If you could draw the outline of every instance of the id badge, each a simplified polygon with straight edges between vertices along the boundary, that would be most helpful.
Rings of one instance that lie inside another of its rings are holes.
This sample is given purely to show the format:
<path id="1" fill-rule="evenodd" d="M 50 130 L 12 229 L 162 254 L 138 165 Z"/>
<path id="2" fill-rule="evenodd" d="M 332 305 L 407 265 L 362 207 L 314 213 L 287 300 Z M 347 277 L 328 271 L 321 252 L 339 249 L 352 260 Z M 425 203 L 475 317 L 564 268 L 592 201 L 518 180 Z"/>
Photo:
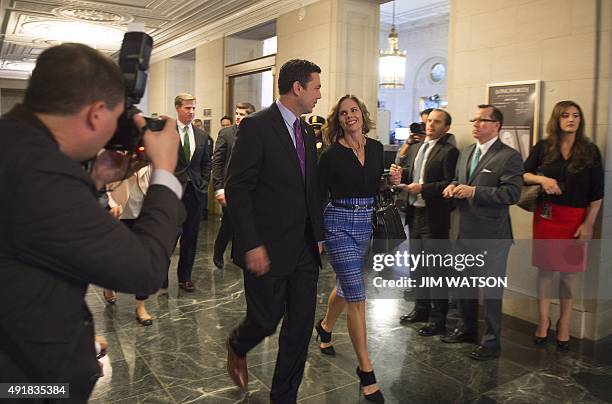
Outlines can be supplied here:
<path id="1" fill-rule="evenodd" d="M 551 219 L 552 217 L 552 207 L 548 202 L 544 202 L 540 213 L 540 217 L 544 219 Z"/>

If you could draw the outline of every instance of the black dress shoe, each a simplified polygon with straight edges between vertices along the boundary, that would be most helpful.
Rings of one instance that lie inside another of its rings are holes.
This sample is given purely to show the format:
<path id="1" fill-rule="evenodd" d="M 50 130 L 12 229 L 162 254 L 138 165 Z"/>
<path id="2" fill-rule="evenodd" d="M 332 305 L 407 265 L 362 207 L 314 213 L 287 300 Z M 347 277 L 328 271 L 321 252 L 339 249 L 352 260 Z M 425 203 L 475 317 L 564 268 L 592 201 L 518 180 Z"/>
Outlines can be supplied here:
<path id="1" fill-rule="evenodd" d="M 422 322 L 426 322 L 429 318 L 428 314 L 420 312 L 416 310 L 414 310 L 409 313 L 401 316 L 400 319 L 400 324 L 411 323 Z"/>
<path id="2" fill-rule="evenodd" d="M 449 333 L 440 337 L 440 341 L 447 343 L 476 343 L 477 339 L 476 333 L 467 333 L 457 328 Z"/>
<path id="3" fill-rule="evenodd" d="M 188 281 L 184 282 L 179 282 L 178 286 L 182 289 L 187 292 L 194 292 L 195 290 L 195 286 L 193 282 L 191 281 Z"/>
<path id="4" fill-rule="evenodd" d="M 418 335 L 427 337 L 442 334 L 442 335 L 446 333 L 446 328 L 443 326 L 437 326 L 437 325 L 433 323 L 429 323 L 418 330 Z"/>
<path id="5" fill-rule="evenodd" d="M 224 267 L 224 260 L 223 255 L 215 255 L 217 254 L 213 255 L 213 262 L 216 267 L 220 269 Z"/>
<path id="6" fill-rule="evenodd" d="M 485 361 L 495 359 L 499 357 L 501 352 L 501 348 L 493 348 L 481 345 L 479 345 L 475 350 L 471 352 L 470 357 L 476 360 Z"/>

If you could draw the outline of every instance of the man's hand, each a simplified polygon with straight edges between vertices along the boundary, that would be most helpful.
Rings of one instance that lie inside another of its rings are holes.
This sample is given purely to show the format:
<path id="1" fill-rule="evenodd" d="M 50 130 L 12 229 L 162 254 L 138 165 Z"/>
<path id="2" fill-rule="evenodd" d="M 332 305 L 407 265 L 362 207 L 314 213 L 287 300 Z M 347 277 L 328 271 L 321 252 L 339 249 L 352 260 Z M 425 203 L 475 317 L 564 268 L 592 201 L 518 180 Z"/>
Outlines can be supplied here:
<path id="1" fill-rule="evenodd" d="M 453 191 L 453 197 L 459 199 L 463 199 L 470 198 L 474 196 L 476 187 L 463 184 L 459 184 L 461 185 L 456 186 Z"/>
<path id="2" fill-rule="evenodd" d="M 324 249 L 324 242 L 322 241 L 320 241 L 316 244 L 318 244 L 318 248 L 320 256 L 322 253 L 323 255 Z"/>
<path id="3" fill-rule="evenodd" d="M 227 205 L 225 195 L 224 193 L 215 196 L 216 200 L 222 207 L 226 207 Z"/>
<path id="4" fill-rule="evenodd" d="M 443 190 L 442 194 L 444 198 L 453 198 L 454 188 L 455 190 L 456 186 L 455 184 L 450 184 Z"/>
<path id="5" fill-rule="evenodd" d="M 390 184 L 391 186 L 398 185 L 401 181 L 402 172 L 402 168 L 398 165 L 392 164 L 390 167 L 390 178 L 389 176 Z"/>
<path id="6" fill-rule="evenodd" d="M 103 189 L 107 184 L 125 179 L 129 175 L 131 158 L 129 154 L 113 150 L 103 150 L 97 156 L 91 173 L 91 177 L 96 187 L 99 190 Z"/>
<path id="7" fill-rule="evenodd" d="M 152 164 L 154 169 L 163 169 L 173 173 L 177 165 L 178 154 L 178 150 L 180 139 L 176 127 L 176 121 L 166 116 L 160 117 L 166 121 L 162 131 L 156 132 L 146 130 L 144 134 L 144 142 L 145 152 Z M 144 118 L 137 114 L 134 118 L 135 123 L 140 127 L 144 126 Z"/>
<path id="8" fill-rule="evenodd" d="M 245 261 L 247 269 L 250 272 L 256 277 L 260 277 L 268 272 L 270 268 L 270 260 L 269 260 L 266 248 L 264 246 L 260 246 L 245 252 Z"/>
<path id="9" fill-rule="evenodd" d="M 422 189 L 422 184 L 413 182 L 413 183 L 406 185 L 405 190 L 406 190 L 411 194 L 415 195 L 421 193 Z"/>

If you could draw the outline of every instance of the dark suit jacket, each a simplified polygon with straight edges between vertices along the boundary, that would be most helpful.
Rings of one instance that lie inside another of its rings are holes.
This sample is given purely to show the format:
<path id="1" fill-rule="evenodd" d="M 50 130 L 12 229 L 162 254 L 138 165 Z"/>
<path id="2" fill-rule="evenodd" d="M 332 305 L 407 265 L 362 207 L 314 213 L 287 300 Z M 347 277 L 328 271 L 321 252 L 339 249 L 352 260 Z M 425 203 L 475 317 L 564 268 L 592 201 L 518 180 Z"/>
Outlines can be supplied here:
<path id="1" fill-rule="evenodd" d="M 232 125 L 231 127 L 223 128 L 219 133 L 217 139 L 212 161 L 212 175 L 214 190 L 224 189 L 226 181 L 229 164 L 238 129 L 238 125 Z"/>
<path id="2" fill-rule="evenodd" d="M 181 183 L 185 187 L 188 182 L 191 182 L 197 192 L 196 195 L 201 199 L 205 199 L 208 192 L 208 185 L 210 178 L 212 162 L 211 157 L 211 151 L 212 146 L 210 143 L 208 134 L 192 125 L 193 129 L 196 146 L 193 154 L 189 163 L 187 162 L 183 146 L 179 145 L 177 166 L 174 173 Z"/>
<path id="3" fill-rule="evenodd" d="M 423 172 L 424 181 L 421 194 L 426 203 L 429 228 L 433 238 L 448 238 L 450 222 L 451 201 L 442 197 L 442 191 L 451 183 L 454 178 L 456 165 L 459 154 L 458 149 L 448 141 L 448 136 L 442 136 L 429 153 Z M 424 142 L 418 142 L 410 146 L 407 155 L 407 167 L 403 170 L 402 183 L 416 182 L 420 179 L 413 177 L 415 159 Z M 415 208 L 407 203 L 406 214 L 406 222 L 409 223 Z"/>
<path id="4" fill-rule="evenodd" d="M 476 144 L 472 144 L 462 150 L 457 164 L 455 184 L 466 184 L 477 187 L 473 198 L 456 200 L 456 205 L 460 213 L 459 238 L 474 239 L 512 239 L 512 229 L 509 212 L 509 206 L 518 202 L 523 184 L 523 162 L 520 153 L 497 139 L 480 160 L 472 175 L 468 178 L 467 173 Z"/>
<path id="5" fill-rule="evenodd" d="M 83 397 L 83 383 L 95 382 L 99 372 L 93 345 L 94 331 L 91 314 L 84 299 L 89 283 L 131 294 L 152 294 L 162 285 L 175 242 L 176 228 L 183 218 L 184 210 L 178 197 L 165 186 L 153 185 L 149 188 L 140 216 L 131 231 L 101 207 L 89 175 L 80 165 L 61 152 L 52 135 L 37 118 L 24 108 L 18 106 L 0 120 L 0 284 L 0 381 L 15 380 L 22 381 L 71 382 L 71 397 Z"/>
<path id="6" fill-rule="evenodd" d="M 312 128 L 302 120 L 302 126 L 306 155 L 305 182 L 302 176 L 296 150 L 276 103 L 271 106 L 248 116 L 241 121 L 229 166 L 229 172 L 225 190 L 230 216 L 235 229 L 233 257 L 238 266 L 245 268 L 244 253 L 261 245 L 266 247 L 271 263 L 270 274 L 285 274 L 292 271 L 304 247 L 305 237 L 310 239 L 312 247 L 316 248 L 315 240 L 320 241 L 324 239 L 322 213 L 318 195 L 316 150 Z"/>

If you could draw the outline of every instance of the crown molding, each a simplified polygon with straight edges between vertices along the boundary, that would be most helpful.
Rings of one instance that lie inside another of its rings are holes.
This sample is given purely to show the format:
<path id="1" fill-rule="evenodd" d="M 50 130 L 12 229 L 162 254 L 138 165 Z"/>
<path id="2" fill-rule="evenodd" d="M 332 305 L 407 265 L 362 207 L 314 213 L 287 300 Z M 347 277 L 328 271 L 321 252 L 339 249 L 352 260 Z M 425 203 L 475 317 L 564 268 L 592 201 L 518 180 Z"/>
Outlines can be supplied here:
<path id="1" fill-rule="evenodd" d="M 293 0 L 263 0 L 232 15 L 221 19 L 213 23 L 183 35 L 179 38 L 174 39 L 154 48 L 151 57 L 151 63 L 155 63 L 168 58 L 181 54 L 201 45 L 237 32 L 239 32 L 267 22 L 289 12 L 293 11 L 317 2 L 318 0 L 303 0 L 299 1 Z"/>

